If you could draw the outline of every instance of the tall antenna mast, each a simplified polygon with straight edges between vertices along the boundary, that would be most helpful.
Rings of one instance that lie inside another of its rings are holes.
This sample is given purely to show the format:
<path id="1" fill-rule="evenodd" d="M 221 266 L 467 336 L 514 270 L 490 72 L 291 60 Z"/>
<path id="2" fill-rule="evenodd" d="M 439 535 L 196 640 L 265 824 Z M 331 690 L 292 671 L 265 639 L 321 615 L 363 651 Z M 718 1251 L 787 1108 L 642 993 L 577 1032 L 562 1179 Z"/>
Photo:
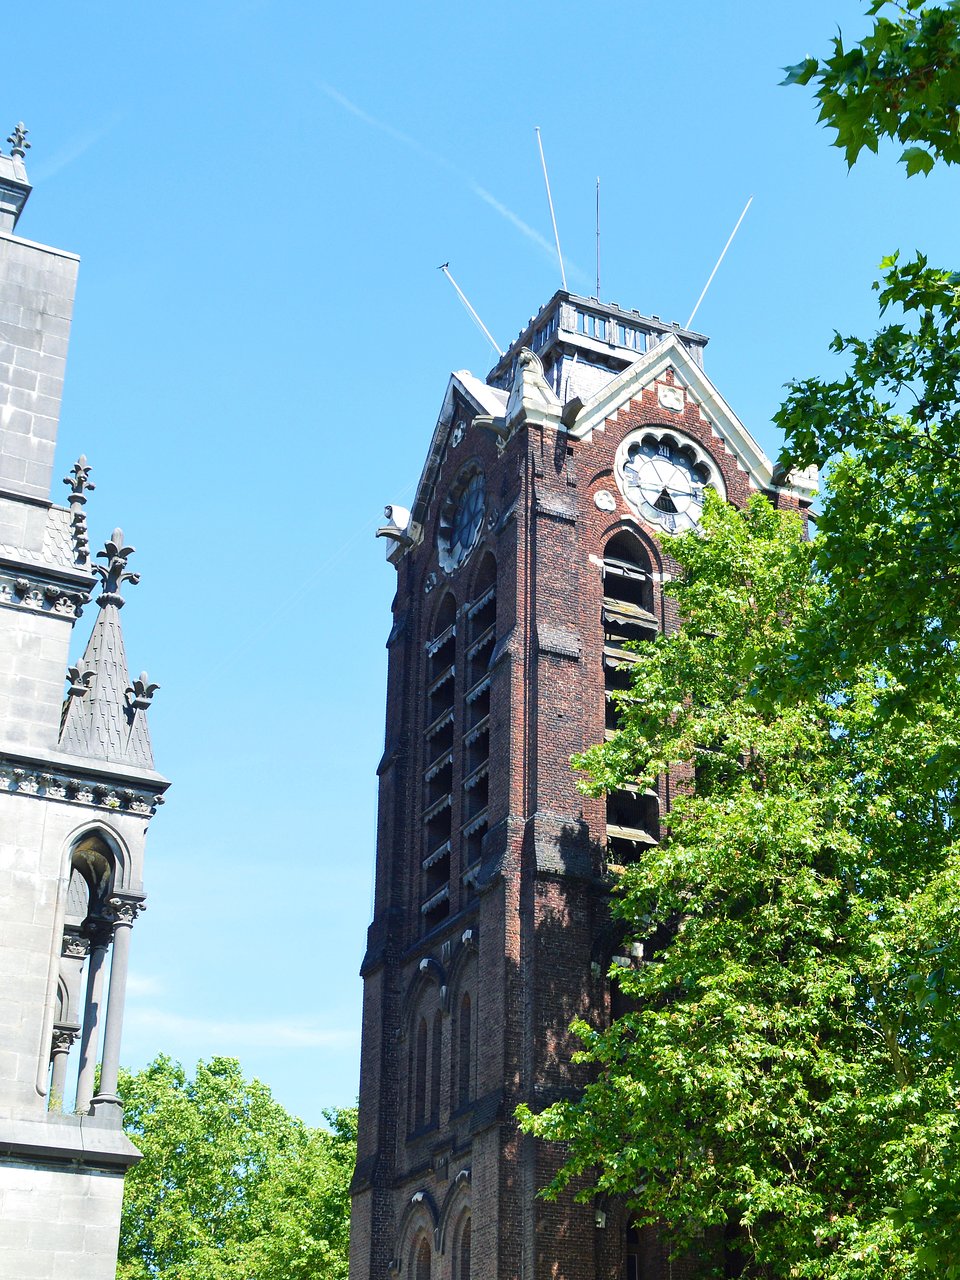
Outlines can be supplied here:
<path id="1" fill-rule="evenodd" d="M 535 127 L 546 188 L 547 195 L 559 262 L 563 289 L 567 291 L 567 284 L 558 233 L 557 226 L 542 142 L 540 128 Z"/>
<path id="2" fill-rule="evenodd" d="M 596 296 L 599 303 L 600 300 L 600 179 L 598 175 L 596 182 Z"/>
<path id="3" fill-rule="evenodd" d="M 438 268 L 450 282 L 465 307 L 479 328 L 493 347 L 499 357 L 503 358 L 504 352 L 498 345 L 485 325 L 460 288 L 449 270 L 449 263 L 443 263 Z"/>
<path id="4" fill-rule="evenodd" d="M 739 228 L 745 217 L 754 197 L 751 194 L 709 277 L 684 328 L 689 329 L 696 314 L 717 271 Z"/>

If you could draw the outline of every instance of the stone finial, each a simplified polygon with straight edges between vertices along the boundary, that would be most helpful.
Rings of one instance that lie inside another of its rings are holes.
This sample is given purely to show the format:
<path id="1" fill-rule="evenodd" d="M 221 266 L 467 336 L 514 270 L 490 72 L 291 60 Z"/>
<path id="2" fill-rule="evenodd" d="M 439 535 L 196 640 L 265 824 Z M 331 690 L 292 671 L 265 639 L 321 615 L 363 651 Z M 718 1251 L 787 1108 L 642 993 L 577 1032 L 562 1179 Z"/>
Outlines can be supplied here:
<path id="1" fill-rule="evenodd" d="M 122 530 L 116 529 L 101 551 L 97 552 L 97 557 L 107 560 L 107 566 L 93 565 L 92 570 L 102 579 L 103 591 L 96 601 L 101 608 L 110 605 L 120 608 L 125 602 L 119 593 L 122 585 L 126 580 L 134 586 L 140 581 L 140 574 L 127 572 L 126 567 L 129 556 L 136 550 L 132 547 L 124 545 Z"/>
<path id="2" fill-rule="evenodd" d="M 90 684 L 95 674 L 94 670 L 81 664 L 69 666 L 67 673 L 67 679 L 69 683 L 68 692 L 68 697 L 85 696 L 89 690 Z"/>
<path id="3" fill-rule="evenodd" d="M 62 481 L 71 488 L 68 498 L 72 514 L 71 518 L 73 529 L 74 550 L 78 564 L 85 565 L 89 560 L 89 539 L 85 513 L 83 508 L 86 503 L 86 491 L 93 491 L 96 486 L 89 478 L 90 467 L 87 462 L 85 455 L 81 455 L 68 475 Z"/>
<path id="4" fill-rule="evenodd" d="M 86 501 L 85 492 L 94 490 L 96 486 L 89 478 L 90 468 L 85 455 L 81 455 L 74 464 L 69 475 L 63 478 L 63 483 L 71 487 L 71 492 L 68 499 L 71 505 L 75 502 L 82 504 Z"/>
<path id="5" fill-rule="evenodd" d="M 160 686 L 155 683 L 150 683 L 146 672 L 140 672 L 140 676 L 132 681 L 125 691 L 129 700 L 129 706 L 133 711 L 145 710 L 150 706 L 153 696 Z"/>
<path id="6" fill-rule="evenodd" d="M 16 125 L 7 139 L 7 142 L 11 144 L 11 155 L 14 157 L 24 158 L 26 150 L 31 148 L 31 143 L 26 141 L 26 136 L 29 131 L 25 127 L 22 121 Z"/>

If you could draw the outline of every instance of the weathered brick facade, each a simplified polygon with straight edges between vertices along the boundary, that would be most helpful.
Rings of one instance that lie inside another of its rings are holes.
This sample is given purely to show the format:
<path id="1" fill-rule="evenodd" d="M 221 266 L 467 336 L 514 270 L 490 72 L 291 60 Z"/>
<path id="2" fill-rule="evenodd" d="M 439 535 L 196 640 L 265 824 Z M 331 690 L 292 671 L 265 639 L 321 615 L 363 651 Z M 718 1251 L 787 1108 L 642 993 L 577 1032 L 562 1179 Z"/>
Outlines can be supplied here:
<path id="1" fill-rule="evenodd" d="M 703 376 L 701 336 L 563 293 L 555 295 L 483 383 L 464 373 L 452 376 L 411 517 L 395 508 L 385 530 L 398 580 L 390 637 L 386 743 L 381 765 L 375 908 L 362 971 L 365 983 L 361 1076 L 361 1120 L 351 1239 L 351 1280 L 381 1280 L 393 1274 L 417 1280 L 611 1280 L 667 1277 L 667 1261 L 654 1233 L 644 1232 L 627 1251 L 627 1221 L 618 1204 L 544 1203 L 535 1196 L 557 1167 L 560 1152 L 518 1134 L 513 1115 L 519 1101 L 538 1108 L 583 1083 L 568 1025 L 578 1015 L 599 1023 L 612 1015 L 608 968 L 619 941 L 609 925 L 608 820 L 606 802 L 579 795 L 569 757 L 604 735 L 604 552 L 618 532 L 631 530 L 649 562 L 647 623 L 668 630 L 677 622 L 661 582 L 675 568 L 657 540 L 662 525 L 643 521 L 615 474 L 618 445 L 640 427 L 705 452 L 735 505 L 759 487 L 794 507 L 810 496 L 801 477 L 775 486 L 772 467 Z M 659 810 L 668 808 L 673 778 L 660 781 Z M 671 1276 L 681 1280 L 690 1267 L 674 1262 Z"/>

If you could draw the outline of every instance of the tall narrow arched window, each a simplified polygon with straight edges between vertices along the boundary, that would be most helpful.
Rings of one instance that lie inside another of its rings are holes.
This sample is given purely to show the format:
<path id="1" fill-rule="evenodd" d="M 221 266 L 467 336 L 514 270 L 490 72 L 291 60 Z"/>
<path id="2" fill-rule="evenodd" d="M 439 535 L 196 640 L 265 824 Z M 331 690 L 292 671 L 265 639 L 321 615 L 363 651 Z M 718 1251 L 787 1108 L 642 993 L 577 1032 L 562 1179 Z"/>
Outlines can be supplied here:
<path id="1" fill-rule="evenodd" d="M 425 1237 L 420 1240 L 416 1250 L 414 1270 L 414 1280 L 430 1280 L 431 1266 L 431 1249 L 428 1241 Z"/>
<path id="2" fill-rule="evenodd" d="M 420 899 L 420 910 L 425 931 L 433 928 L 449 915 L 453 784 L 453 755 L 455 714 L 457 606 L 453 593 L 447 592 L 434 617 L 426 647 L 426 678 L 427 700 L 425 717 L 422 876 Z"/>
<path id="3" fill-rule="evenodd" d="M 103 1023 L 105 957 L 112 937 L 113 917 L 110 902 L 116 876 L 116 861 L 113 851 L 102 836 L 93 831 L 78 840 L 70 854 L 70 874 L 67 887 L 56 1007 L 50 1053 L 50 1101 L 53 1106 L 65 1106 L 68 1060 L 80 1038 L 80 1075 L 75 1106 L 77 1110 L 86 1110 L 92 1096 L 95 1069 Z"/>
<path id="4" fill-rule="evenodd" d="M 430 1122 L 434 1125 L 439 1124 L 442 1063 L 442 1030 L 443 1018 L 441 1012 L 438 1008 L 433 1017 L 430 1092 Z"/>
<path id="5" fill-rule="evenodd" d="M 455 1247 L 454 1260 L 454 1280 L 470 1280 L 471 1272 L 471 1218 L 468 1212 L 462 1220 Z"/>
<path id="6" fill-rule="evenodd" d="M 414 1128 L 419 1130 L 426 1122 L 428 1051 L 428 1031 L 426 1018 L 422 1017 L 418 1020 L 416 1035 L 416 1057 L 414 1079 L 415 1100 L 414 1105 Z"/>
<path id="7" fill-rule="evenodd" d="M 489 793 L 491 660 L 495 649 L 497 625 L 497 564 L 492 554 L 486 553 L 480 563 L 473 585 L 473 598 L 467 609 L 466 662 L 467 666 L 463 730 L 462 872 L 465 892 L 468 896 L 475 891 L 483 839 L 489 827 L 488 809 Z"/>
<path id="8" fill-rule="evenodd" d="M 462 1107 L 470 1101 L 472 1077 L 472 1009 L 470 994 L 465 992 L 459 1004 L 457 1024 L 457 1106 Z"/>
<path id="9" fill-rule="evenodd" d="M 642 1239 L 640 1229 L 632 1223 L 627 1226 L 624 1254 L 624 1280 L 643 1280 L 644 1274 L 642 1254 Z"/>
<path id="10" fill-rule="evenodd" d="M 641 658 L 635 647 L 639 643 L 655 639 L 660 630 L 655 611 L 654 578 L 651 557 L 639 538 L 626 529 L 609 539 L 604 550 L 602 618 L 604 638 L 603 664 L 606 731 L 611 734 L 619 723 L 618 696 L 628 695 L 633 683 L 632 668 Z M 608 857 L 612 864 L 621 866 L 637 859 L 645 848 L 659 840 L 659 807 L 656 792 L 625 789 L 608 795 L 606 820 Z"/>

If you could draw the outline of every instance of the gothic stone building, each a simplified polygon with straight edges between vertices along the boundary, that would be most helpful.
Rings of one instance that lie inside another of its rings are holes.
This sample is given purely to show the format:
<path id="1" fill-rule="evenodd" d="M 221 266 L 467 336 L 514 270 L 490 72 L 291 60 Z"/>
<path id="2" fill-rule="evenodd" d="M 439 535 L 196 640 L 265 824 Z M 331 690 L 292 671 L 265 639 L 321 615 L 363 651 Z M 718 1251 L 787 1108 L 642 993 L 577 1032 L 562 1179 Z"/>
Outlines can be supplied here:
<path id="1" fill-rule="evenodd" d="M 52 466 L 78 262 L 76 256 L 20 237 L 14 230 L 30 189 L 24 166 L 25 141 L 22 126 L 11 135 L 12 155 L 0 155 L 0 1275 L 15 1280 L 42 1280 L 70 1276 L 90 1280 L 114 1280 L 124 1172 L 139 1156 L 122 1131 L 116 1087 L 131 927 L 143 904 L 142 867 L 146 827 L 168 784 L 154 769 L 145 713 L 156 686 L 128 675 L 120 619 L 130 549 L 119 530 L 91 560 L 85 516 L 89 469 L 82 457 L 67 478 L 67 504 L 51 501 Z M 95 613 L 82 660 L 69 666 L 71 635 L 85 605 Z"/>
<path id="2" fill-rule="evenodd" d="M 398 579 L 389 649 L 386 747 L 382 758 L 374 915 L 365 954 L 359 1148 L 354 1187 L 350 1280 L 666 1280 L 671 1269 L 654 1233 L 634 1230 L 618 1204 L 545 1203 L 535 1195 L 557 1169 L 558 1151 L 519 1134 L 512 1115 L 521 1100 L 537 1108 L 578 1086 L 569 1023 L 578 1015 L 597 1022 L 617 1012 L 607 973 L 620 945 L 607 917 L 610 874 L 658 839 L 660 815 L 672 802 L 669 775 L 654 792 L 626 791 L 595 800 L 578 794 L 568 760 L 614 725 L 610 693 L 627 681 L 625 641 L 652 637 L 677 622 L 661 585 L 673 568 L 659 535 L 696 526 L 707 485 L 738 506 L 759 489 L 782 507 L 804 508 L 812 498 L 812 476 L 780 476 L 703 371 L 704 335 L 559 291 L 529 324 L 484 381 L 463 370 L 451 376 L 411 513 L 388 507 L 384 535 Z"/>

